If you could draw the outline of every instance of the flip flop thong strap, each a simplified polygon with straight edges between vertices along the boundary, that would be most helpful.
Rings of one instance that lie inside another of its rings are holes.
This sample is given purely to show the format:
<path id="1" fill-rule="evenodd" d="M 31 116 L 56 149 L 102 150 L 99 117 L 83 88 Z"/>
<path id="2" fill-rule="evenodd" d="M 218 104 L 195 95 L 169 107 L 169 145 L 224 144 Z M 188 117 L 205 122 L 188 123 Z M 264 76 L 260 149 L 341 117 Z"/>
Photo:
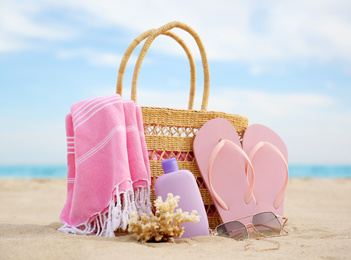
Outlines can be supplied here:
<path id="1" fill-rule="evenodd" d="M 279 156 L 282 160 L 284 164 L 286 172 L 286 178 L 284 184 L 277 197 L 274 203 L 274 208 L 277 209 L 280 205 L 284 197 L 285 192 L 288 182 L 288 175 L 289 171 L 288 169 L 288 165 L 285 159 L 285 158 L 279 149 L 271 143 L 270 142 L 260 141 L 262 142 L 258 142 L 252 149 L 249 154 L 249 159 L 252 161 L 257 152 L 263 147 L 265 146 L 269 148 L 279 155 Z"/>
<path id="2" fill-rule="evenodd" d="M 214 162 L 217 157 L 217 156 L 220 151 L 225 145 L 229 145 L 232 148 L 239 152 L 246 160 L 250 167 L 252 171 L 251 179 L 249 182 L 247 174 L 246 176 L 248 183 L 248 187 L 245 198 L 245 202 L 247 205 L 250 201 L 253 194 L 253 190 L 255 177 L 254 170 L 250 160 L 246 153 L 242 150 L 242 148 L 233 142 L 227 139 L 221 139 L 215 147 L 212 152 L 209 159 L 208 170 L 209 188 L 210 188 L 213 195 L 222 208 L 228 211 L 229 209 L 227 205 L 221 198 L 214 189 L 213 187 L 211 178 L 212 174 L 212 167 Z"/>

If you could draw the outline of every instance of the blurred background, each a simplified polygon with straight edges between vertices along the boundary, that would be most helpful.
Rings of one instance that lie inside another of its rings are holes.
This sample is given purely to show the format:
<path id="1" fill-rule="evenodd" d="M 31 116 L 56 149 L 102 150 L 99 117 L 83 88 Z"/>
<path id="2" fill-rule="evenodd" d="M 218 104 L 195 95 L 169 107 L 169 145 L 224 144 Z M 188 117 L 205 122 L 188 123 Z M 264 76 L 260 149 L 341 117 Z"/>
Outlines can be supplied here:
<path id="1" fill-rule="evenodd" d="M 247 116 L 250 124 L 258 123 L 268 126 L 280 135 L 289 149 L 289 165 L 351 165 L 351 39 L 351 2 L 346 0 L 272 1 L 226 1 L 188 0 L 168 1 L 160 0 L 148 1 L 26 0 L 0 0 L 0 165 L 66 165 L 66 153 L 65 116 L 74 102 L 93 97 L 114 94 L 119 64 L 125 51 L 134 38 L 146 30 L 159 27 L 173 20 L 178 20 L 188 24 L 200 35 L 206 48 L 210 66 L 211 86 L 208 110 L 222 111 Z M 138 87 L 138 101 L 140 105 L 180 108 L 187 108 L 190 77 L 188 61 L 183 49 L 170 37 L 160 36 L 153 43 L 147 54 L 140 72 Z M 196 60 L 197 70 L 196 109 L 200 109 L 203 85 L 201 59 L 195 42 L 187 33 L 175 28 L 176 33 L 182 36 L 190 47 Z M 123 99 L 130 99 L 130 88 L 134 65 L 141 47 L 134 52 L 127 67 L 124 80 Z"/>

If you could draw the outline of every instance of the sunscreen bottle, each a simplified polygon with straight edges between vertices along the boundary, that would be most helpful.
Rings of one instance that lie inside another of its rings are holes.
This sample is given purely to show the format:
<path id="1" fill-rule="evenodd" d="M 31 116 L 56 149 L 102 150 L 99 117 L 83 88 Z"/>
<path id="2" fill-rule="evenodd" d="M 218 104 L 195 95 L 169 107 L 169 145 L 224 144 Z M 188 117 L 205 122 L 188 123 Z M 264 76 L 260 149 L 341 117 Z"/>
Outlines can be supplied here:
<path id="1" fill-rule="evenodd" d="M 165 174 L 157 178 L 154 186 L 156 197 L 161 196 L 163 201 L 166 200 L 168 193 L 172 193 L 175 196 L 180 196 L 180 199 L 178 203 L 178 208 L 181 208 L 183 212 L 189 212 L 189 215 L 195 209 L 200 217 L 200 221 L 196 223 L 188 222 L 183 223 L 179 226 L 184 228 L 184 232 L 181 238 L 188 238 L 198 236 L 205 236 L 209 235 L 209 227 L 207 215 L 201 195 L 197 184 L 195 178 L 191 172 L 187 170 L 179 170 L 178 164 L 175 157 L 162 161 L 162 166 Z"/>

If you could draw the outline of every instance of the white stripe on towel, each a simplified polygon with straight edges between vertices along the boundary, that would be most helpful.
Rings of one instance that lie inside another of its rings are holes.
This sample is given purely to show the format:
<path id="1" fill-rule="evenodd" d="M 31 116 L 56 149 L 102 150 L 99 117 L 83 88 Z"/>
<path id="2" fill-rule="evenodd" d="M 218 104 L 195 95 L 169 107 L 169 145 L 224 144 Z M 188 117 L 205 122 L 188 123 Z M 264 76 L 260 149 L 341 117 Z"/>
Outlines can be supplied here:
<path id="1" fill-rule="evenodd" d="M 139 131 L 137 126 L 130 126 L 126 127 L 126 132 L 138 131 L 137 132 Z"/>
<path id="2" fill-rule="evenodd" d="M 119 98 L 119 96 L 115 95 L 117 96 L 106 96 L 98 98 L 92 98 L 87 100 L 83 105 L 78 108 L 72 113 L 72 117 L 76 117 L 90 106 L 94 104 L 94 103 L 101 102 L 115 98 Z"/>
<path id="3" fill-rule="evenodd" d="M 88 106 L 84 109 L 80 111 L 76 114 L 73 116 L 72 114 L 73 121 L 77 121 L 83 117 L 92 110 L 93 110 L 98 106 L 107 102 L 113 101 L 116 100 L 121 100 L 115 97 L 110 97 L 100 100 L 96 100 L 89 105 L 91 105 L 95 103 L 98 103 L 93 106 Z M 79 115 L 79 114 L 84 111 L 85 112 L 81 115 Z"/>
<path id="4" fill-rule="evenodd" d="M 75 148 L 74 137 L 67 137 L 67 154 L 75 154 Z"/>
<path id="5" fill-rule="evenodd" d="M 77 166 L 84 161 L 93 155 L 104 147 L 111 139 L 113 135 L 117 132 L 126 131 L 125 127 L 123 126 L 115 126 L 111 131 L 102 141 L 86 153 L 79 158 L 78 158 L 76 162 L 76 166 Z"/>
<path id="6" fill-rule="evenodd" d="M 101 107 L 97 109 L 91 114 L 82 121 L 77 125 L 74 127 L 74 131 L 76 131 L 77 128 L 88 120 L 96 113 L 105 107 L 110 105 L 114 105 L 113 104 L 122 102 L 122 100 L 118 100 L 110 103 L 108 103 Z M 82 118 L 81 116 L 78 120 L 77 118 L 77 122 L 80 118 Z M 88 113 L 90 111 L 89 109 Z M 98 105 L 100 105 L 99 103 Z M 76 121 L 75 122 L 76 124 Z"/>

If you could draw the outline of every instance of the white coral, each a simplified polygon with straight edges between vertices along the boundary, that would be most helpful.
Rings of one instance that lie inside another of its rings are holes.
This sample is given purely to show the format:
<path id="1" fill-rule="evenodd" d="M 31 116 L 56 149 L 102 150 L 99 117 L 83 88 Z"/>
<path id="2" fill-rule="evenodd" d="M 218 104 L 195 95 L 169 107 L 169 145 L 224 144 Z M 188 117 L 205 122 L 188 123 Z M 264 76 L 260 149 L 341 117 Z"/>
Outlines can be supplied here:
<path id="1" fill-rule="evenodd" d="M 181 237 L 184 232 L 184 227 L 180 228 L 180 225 L 185 222 L 191 222 L 195 223 L 200 221 L 200 217 L 194 209 L 190 215 L 188 212 L 182 212 L 182 209 L 178 208 L 174 214 L 175 207 L 177 209 L 180 197 L 178 196 L 173 197 L 173 194 L 169 193 L 165 202 L 163 202 L 161 197 L 159 196 L 154 203 L 156 210 L 155 215 L 151 212 L 149 217 L 144 213 L 141 215 L 140 220 L 137 212 L 133 212 L 129 221 L 128 222 L 129 226 L 127 231 L 138 234 L 137 239 L 142 242 L 152 241 L 161 242 L 173 241 L 173 237 Z"/>

